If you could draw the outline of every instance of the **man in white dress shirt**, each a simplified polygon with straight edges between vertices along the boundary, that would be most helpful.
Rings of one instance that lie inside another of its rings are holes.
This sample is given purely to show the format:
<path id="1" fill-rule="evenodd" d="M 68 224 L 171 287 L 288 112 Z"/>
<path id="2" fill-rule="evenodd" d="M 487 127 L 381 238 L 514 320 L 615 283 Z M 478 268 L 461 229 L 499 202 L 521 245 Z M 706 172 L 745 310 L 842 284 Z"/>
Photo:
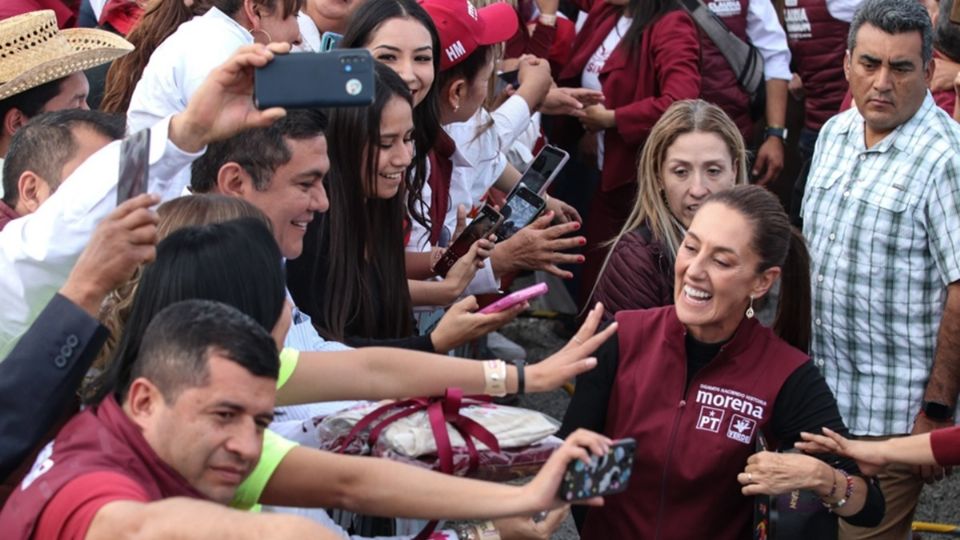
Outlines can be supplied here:
<path id="1" fill-rule="evenodd" d="M 0 315 L 0 358 L 5 355 L 62 285 L 97 224 L 116 207 L 120 157 L 120 141 L 115 141 L 92 155 L 32 214 L 12 221 L 0 233 Z M 252 98 L 253 69 L 268 63 L 276 52 L 288 52 L 289 45 L 252 45 L 241 48 L 226 63 L 214 70 L 192 98 L 185 111 L 171 116 L 151 128 L 148 191 L 167 199 L 178 196 L 185 186 L 176 184 L 172 179 L 203 152 L 208 143 L 228 137 L 247 128 L 268 125 L 286 113 L 281 109 L 256 110 Z"/>

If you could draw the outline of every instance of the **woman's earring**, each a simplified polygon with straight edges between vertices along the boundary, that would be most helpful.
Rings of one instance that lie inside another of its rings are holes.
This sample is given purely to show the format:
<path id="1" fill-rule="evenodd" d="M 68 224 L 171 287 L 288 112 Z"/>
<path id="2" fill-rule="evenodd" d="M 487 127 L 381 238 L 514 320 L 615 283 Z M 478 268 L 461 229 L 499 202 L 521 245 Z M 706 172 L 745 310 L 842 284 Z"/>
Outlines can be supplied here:
<path id="1" fill-rule="evenodd" d="M 255 28 L 250 30 L 251 37 L 252 36 L 254 36 L 254 41 L 255 39 L 256 32 L 262 32 L 266 37 L 267 38 L 266 43 L 268 44 L 272 42 L 273 41 L 271 35 L 265 30 L 261 28 Z"/>
<path id="2" fill-rule="evenodd" d="M 459 108 L 460 108 L 460 104 L 458 103 L 456 104 L 455 104 L 453 108 L 454 112 L 458 112 Z"/>
<path id="3" fill-rule="evenodd" d="M 753 295 L 750 295 L 750 301 L 749 306 L 746 311 L 745 314 L 746 318 L 751 319 L 755 316 L 755 312 L 753 306 L 754 299 Z"/>

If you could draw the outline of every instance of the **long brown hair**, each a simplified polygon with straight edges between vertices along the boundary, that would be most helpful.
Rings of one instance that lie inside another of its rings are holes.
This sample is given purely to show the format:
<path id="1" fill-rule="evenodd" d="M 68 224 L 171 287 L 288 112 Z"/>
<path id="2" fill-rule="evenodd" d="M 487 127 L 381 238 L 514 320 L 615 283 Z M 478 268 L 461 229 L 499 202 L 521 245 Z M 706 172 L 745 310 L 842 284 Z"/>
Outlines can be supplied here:
<path id="1" fill-rule="evenodd" d="M 718 203 L 738 212 L 752 225 L 752 247 L 759 257 L 758 273 L 773 267 L 781 267 L 780 295 L 773 330 L 782 339 L 805 353 L 809 350 L 811 326 L 810 258 L 802 234 L 792 226 L 779 200 L 766 189 L 758 186 L 747 185 L 712 194 L 703 205 Z"/>
<path id="2" fill-rule="evenodd" d="M 404 265 L 404 249 L 405 185 L 389 200 L 366 195 L 375 192 L 379 157 L 377 147 L 383 110 L 392 99 L 399 98 L 412 106 L 412 98 L 406 85 L 398 74 L 384 64 L 375 63 L 375 101 L 368 107 L 339 108 L 331 111 L 328 138 L 331 167 L 326 182 L 330 203 L 329 212 L 318 216 L 308 225 L 301 256 L 287 262 L 287 279 L 290 292 L 297 306 L 311 317 L 319 333 L 327 339 L 349 342 L 349 338 L 392 339 L 410 337 L 414 332 L 413 310 Z"/>

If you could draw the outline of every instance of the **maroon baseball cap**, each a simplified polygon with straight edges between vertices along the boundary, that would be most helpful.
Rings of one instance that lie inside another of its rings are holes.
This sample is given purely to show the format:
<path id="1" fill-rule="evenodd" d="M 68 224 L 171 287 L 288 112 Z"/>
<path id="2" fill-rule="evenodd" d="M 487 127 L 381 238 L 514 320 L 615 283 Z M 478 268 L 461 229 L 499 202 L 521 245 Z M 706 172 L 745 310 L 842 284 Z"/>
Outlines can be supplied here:
<path id="1" fill-rule="evenodd" d="M 449 69 L 465 59 L 480 46 L 491 45 L 508 40 L 516 33 L 519 27 L 518 17 L 512 5 L 500 2 L 478 9 L 468 0 L 419 0 L 420 4 L 430 15 L 438 31 L 441 45 L 441 70 Z"/>

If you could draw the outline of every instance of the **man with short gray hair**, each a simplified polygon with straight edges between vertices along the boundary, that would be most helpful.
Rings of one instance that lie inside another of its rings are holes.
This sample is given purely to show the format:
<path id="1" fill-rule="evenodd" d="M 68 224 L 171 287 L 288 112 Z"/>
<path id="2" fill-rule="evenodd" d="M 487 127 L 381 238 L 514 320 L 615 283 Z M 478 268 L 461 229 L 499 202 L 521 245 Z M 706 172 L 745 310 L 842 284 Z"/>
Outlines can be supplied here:
<path id="1" fill-rule="evenodd" d="M 933 31 L 928 14 L 919 2 L 896 0 L 867 0 L 861 5 L 851 24 L 844 69 L 857 107 L 832 118 L 825 125 L 817 143 L 803 205 L 804 232 L 811 252 L 813 329 L 810 352 L 836 396 L 841 413 L 853 434 L 872 437 L 898 436 L 953 425 L 960 377 L 960 155 L 960 127 L 936 105 L 927 88 L 933 73 Z M 923 481 L 943 478 L 943 469 L 928 468 L 918 472 L 907 468 L 880 476 L 888 514 L 879 528 L 861 531 L 842 524 L 843 538 L 906 538 Z"/>

